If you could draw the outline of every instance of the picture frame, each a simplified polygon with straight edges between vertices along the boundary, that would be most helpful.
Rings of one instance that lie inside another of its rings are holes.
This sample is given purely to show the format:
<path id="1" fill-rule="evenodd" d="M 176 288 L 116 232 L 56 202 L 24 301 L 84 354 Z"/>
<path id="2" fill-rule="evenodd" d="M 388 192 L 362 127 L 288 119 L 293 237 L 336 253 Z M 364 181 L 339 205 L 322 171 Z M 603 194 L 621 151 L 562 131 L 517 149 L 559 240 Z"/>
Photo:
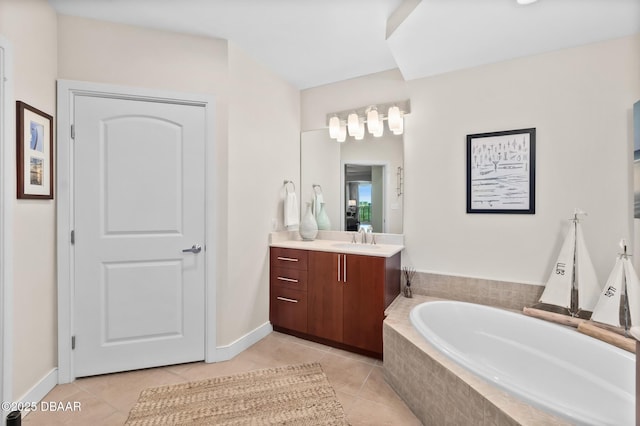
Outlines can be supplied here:
<path id="1" fill-rule="evenodd" d="M 53 147 L 53 117 L 48 114 L 21 101 L 16 101 L 16 131 L 17 147 L 16 151 L 17 167 L 17 199 L 53 199 L 54 154 Z"/>
<path id="2" fill-rule="evenodd" d="M 536 128 L 527 128 L 523 129 L 473 134 L 467 135 L 467 213 L 524 214 L 535 214 L 535 166 Z"/>

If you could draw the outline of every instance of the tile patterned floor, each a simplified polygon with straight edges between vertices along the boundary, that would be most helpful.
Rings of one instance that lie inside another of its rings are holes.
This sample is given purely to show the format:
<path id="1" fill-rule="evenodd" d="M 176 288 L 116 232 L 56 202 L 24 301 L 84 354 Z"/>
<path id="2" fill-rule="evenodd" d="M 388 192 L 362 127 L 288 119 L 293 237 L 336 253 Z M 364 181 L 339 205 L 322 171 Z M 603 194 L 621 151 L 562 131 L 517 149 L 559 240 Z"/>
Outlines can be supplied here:
<path id="1" fill-rule="evenodd" d="M 81 410 L 52 412 L 36 411 L 25 416 L 21 422 L 25 425 L 121 425 L 125 422 L 141 391 L 145 388 L 243 372 L 251 370 L 307 362 L 319 362 L 335 390 L 351 425 L 421 425 L 419 421 L 384 380 L 381 361 L 274 332 L 230 361 L 208 364 L 200 362 L 78 379 L 72 383 L 57 386 L 42 400 L 48 402 L 80 402 Z"/>

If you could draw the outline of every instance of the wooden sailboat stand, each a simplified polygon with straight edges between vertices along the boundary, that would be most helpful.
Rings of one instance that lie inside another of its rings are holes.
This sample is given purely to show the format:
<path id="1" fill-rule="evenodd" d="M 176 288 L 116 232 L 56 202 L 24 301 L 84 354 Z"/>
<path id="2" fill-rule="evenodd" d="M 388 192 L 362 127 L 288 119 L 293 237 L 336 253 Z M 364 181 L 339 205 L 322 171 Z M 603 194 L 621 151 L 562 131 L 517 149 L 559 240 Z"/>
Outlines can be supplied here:
<path id="1" fill-rule="evenodd" d="M 580 318 L 542 310 L 540 309 L 524 307 L 523 312 L 524 314 L 529 316 L 534 317 L 552 322 L 559 324 L 576 328 L 582 323 L 588 321 Z"/>
<path id="2" fill-rule="evenodd" d="M 522 312 L 526 315 L 559 324 L 576 328 L 580 332 L 621 348 L 630 352 L 636 353 L 636 349 L 635 340 L 624 336 L 624 330 L 620 328 L 615 327 L 604 324 L 596 323 L 588 320 L 538 309 L 525 307 Z"/>
<path id="3" fill-rule="evenodd" d="M 635 354 L 636 352 L 636 340 L 621 335 L 616 332 L 605 329 L 594 323 L 586 321 L 578 325 L 577 330 L 580 332 L 608 343 Z"/>

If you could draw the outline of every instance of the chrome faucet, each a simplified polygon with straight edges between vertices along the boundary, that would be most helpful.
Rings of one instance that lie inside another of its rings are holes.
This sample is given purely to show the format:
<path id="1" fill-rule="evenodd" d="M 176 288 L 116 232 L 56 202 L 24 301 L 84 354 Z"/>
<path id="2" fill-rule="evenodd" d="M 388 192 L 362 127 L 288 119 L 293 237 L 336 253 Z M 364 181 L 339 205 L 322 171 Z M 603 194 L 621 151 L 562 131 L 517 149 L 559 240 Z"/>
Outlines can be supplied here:
<path id="1" fill-rule="evenodd" d="M 359 232 L 361 235 L 361 242 L 362 244 L 366 244 L 367 242 L 366 234 L 366 230 L 364 228 L 360 228 Z"/>

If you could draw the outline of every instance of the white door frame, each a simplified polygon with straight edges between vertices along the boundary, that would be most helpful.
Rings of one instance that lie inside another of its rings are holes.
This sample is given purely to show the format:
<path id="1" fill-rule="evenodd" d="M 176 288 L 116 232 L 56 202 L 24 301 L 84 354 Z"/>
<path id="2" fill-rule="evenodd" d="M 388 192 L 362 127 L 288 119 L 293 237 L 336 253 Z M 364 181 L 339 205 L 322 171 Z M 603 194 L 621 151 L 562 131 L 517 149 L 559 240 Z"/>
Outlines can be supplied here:
<path id="1" fill-rule="evenodd" d="M 1 177 L 3 184 L 0 188 L 0 231 L 3 235 L 0 239 L 0 301 L 0 342 L 2 349 L 0 349 L 0 401 L 12 401 L 13 395 L 13 376 L 12 372 L 13 344 L 13 259 L 12 255 L 13 235 L 13 201 L 16 193 L 15 182 L 15 123 L 14 116 L 15 106 L 13 95 L 13 58 L 11 46 L 7 39 L 0 35 L 0 84 L 2 88 L 0 92 L 0 128 L 4 130 L 0 134 L 0 163 Z M 6 410 L 2 409 L 2 420 L 7 414 Z"/>
<path id="2" fill-rule="evenodd" d="M 57 202 L 57 259 L 58 281 L 58 383 L 71 383 L 75 378 L 73 355 L 71 344 L 74 328 L 74 299 L 73 295 L 74 281 L 74 247 L 71 243 L 70 237 L 74 222 L 73 211 L 73 175 L 74 171 L 71 129 L 75 96 L 97 96 L 144 101 L 186 104 L 205 107 L 206 123 L 205 210 L 205 344 L 205 362 L 216 362 L 216 302 L 215 261 L 216 255 L 214 190 L 215 186 L 214 128 L 214 96 L 118 86 L 80 81 L 58 80 L 57 87 Z"/>

